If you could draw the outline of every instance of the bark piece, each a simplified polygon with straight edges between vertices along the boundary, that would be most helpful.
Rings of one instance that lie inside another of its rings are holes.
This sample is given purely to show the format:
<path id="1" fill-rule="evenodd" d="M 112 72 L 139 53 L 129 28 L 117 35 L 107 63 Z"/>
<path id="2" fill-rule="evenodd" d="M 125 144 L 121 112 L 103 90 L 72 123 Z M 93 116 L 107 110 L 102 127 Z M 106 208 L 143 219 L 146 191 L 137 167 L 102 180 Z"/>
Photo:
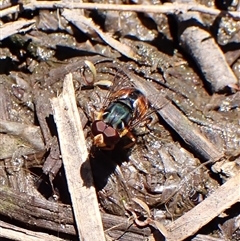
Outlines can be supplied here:
<path id="1" fill-rule="evenodd" d="M 58 233 L 62 233 L 72 235 L 76 235 L 74 224 L 72 209 L 70 205 L 60 204 L 53 202 L 48 201 L 42 198 L 37 197 L 29 194 L 30 193 L 22 193 L 18 192 L 6 187 L 0 187 L 0 197 L 1 195 L 0 204 L 0 215 L 11 218 L 11 220 L 15 220 L 28 225 L 28 227 L 33 227 L 43 228 L 50 231 L 54 231 Z M 105 231 L 108 235 L 110 233 L 115 236 L 122 236 L 124 232 L 133 233 L 139 238 L 143 236 L 149 236 L 151 231 L 149 227 L 142 228 L 138 228 L 133 222 L 126 218 L 104 213 L 101 213 Z"/>
<path id="2" fill-rule="evenodd" d="M 28 241 L 40 241 L 44 240 L 59 241 L 63 241 L 63 239 L 56 237 L 55 236 L 40 232 L 36 232 L 25 229 L 9 224 L 2 221 L 0 221 L 0 231 L 1 229 L 0 236 L 1 238 L 5 238 L 18 241 L 23 241 L 21 240 Z"/>
<path id="3" fill-rule="evenodd" d="M 52 230 L 57 232 L 70 234 L 74 235 L 76 234 L 75 229 L 73 225 L 73 219 L 72 210 L 69 205 L 59 205 L 55 203 L 25 193 L 21 193 L 7 187 L 1 186 L 0 189 L 0 208 L 0 214 L 6 217 L 9 217 L 14 220 L 27 224 L 31 226 L 40 228 L 44 228 L 48 230 Z"/>
<path id="4" fill-rule="evenodd" d="M 101 218 L 91 172 L 90 162 L 88 162 L 88 154 L 85 142 L 85 140 L 77 107 L 72 79 L 72 74 L 68 74 L 64 80 L 63 89 L 63 93 L 57 98 L 53 98 L 51 101 L 54 112 L 54 119 L 56 123 L 59 137 L 59 141 L 68 187 L 70 193 L 73 209 L 75 219 L 79 237 L 80 240 L 97 240 L 101 241 L 105 240 Z"/>
<path id="5" fill-rule="evenodd" d="M 233 73 L 227 62 L 223 53 L 217 44 L 212 36 L 204 29 L 203 22 L 199 13 L 195 12 L 186 12 L 188 13 L 177 14 L 176 17 L 178 22 L 179 32 L 179 36 L 180 42 L 183 47 L 190 55 L 195 61 L 203 75 L 205 79 L 210 85 L 212 92 L 220 92 L 224 91 L 232 86 L 237 84 L 238 82 L 236 77 Z M 182 0 L 177 3 L 190 3 L 190 1 L 186 0 Z M 176 2 L 176 0 L 172 0 L 172 2 Z M 191 5 L 194 1 L 191 1 Z"/>
<path id="6" fill-rule="evenodd" d="M 0 37 L 0 41 L 16 33 L 25 32 L 31 30 L 34 26 L 35 20 L 18 20 L 18 21 L 7 23 L 0 27 L 0 31 L 1 33 Z"/>
<path id="7" fill-rule="evenodd" d="M 224 91 L 227 87 L 231 89 L 231 86 L 237 84 L 237 80 L 231 69 L 227 63 L 224 54 L 218 46 L 215 41 L 209 33 L 199 27 L 193 26 L 185 29 L 181 35 L 180 40 L 182 45 L 193 58 L 201 71 L 206 81 L 210 84 L 212 92 L 217 92 Z"/>

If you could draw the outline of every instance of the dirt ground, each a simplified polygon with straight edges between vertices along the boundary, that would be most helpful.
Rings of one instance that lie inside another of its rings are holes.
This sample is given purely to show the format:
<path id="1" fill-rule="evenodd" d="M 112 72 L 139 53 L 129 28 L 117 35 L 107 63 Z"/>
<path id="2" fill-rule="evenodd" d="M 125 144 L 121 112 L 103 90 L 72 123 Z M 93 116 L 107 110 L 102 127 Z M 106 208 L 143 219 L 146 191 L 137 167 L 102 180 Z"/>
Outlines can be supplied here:
<path id="1" fill-rule="evenodd" d="M 184 0 L 160 1 L 95 1 L 91 2 L 47 1 L 7 1 L 1 1 L 0 53 L 0 240 L 110 240 L 227 241 L 240 241 L 240 56 L 240 3 L 236 1 L 188 1 Z M 114 129 L 120 139 L 114 143 L 107 135 L 102 143 L 92 129 L 97 119 Z M 106 115 L 121 125 L 117 127 L 106 122 Z M 118 120 L 117 105 L 123 112 L 124 118 Z M 107 147 L 100 146 L 107 141 Z M 131 117 L 126 121 L 128 112 Z"/>

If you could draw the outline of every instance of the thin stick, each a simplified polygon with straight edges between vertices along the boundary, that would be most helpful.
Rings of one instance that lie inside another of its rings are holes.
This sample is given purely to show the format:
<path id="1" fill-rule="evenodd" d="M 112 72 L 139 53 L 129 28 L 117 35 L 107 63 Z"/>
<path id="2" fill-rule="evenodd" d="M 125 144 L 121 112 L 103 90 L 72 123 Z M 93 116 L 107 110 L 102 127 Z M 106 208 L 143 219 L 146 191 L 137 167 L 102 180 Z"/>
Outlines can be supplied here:
<path id="1" fill-rule="evenodd" d="M 32 1 L 31 3 L 23 5 L 22 8 L 24 10 L 47 9 L 63 8 L 74 9 L 91 9 L 123 11 L 129 11 L 149 13 L 155 13 L 176 14 L 181 12 L 194 11 L 209 14 L 211 15 L 228 14 L 234 18 L 239 19 L 240 17 L 240 12 L 236 11 L 222 11 L 214 8 L 210 8 L 200 4 L 190 4 L 166 3 L 162 5 L 133 5 L 111 4 L 107 4 L 85 3 L 70 3 L 58 1 Z M 18 7 L 12 7 L 0 11 L 0 16 L 2 17 L 8 14 L 21 11 Z"/>

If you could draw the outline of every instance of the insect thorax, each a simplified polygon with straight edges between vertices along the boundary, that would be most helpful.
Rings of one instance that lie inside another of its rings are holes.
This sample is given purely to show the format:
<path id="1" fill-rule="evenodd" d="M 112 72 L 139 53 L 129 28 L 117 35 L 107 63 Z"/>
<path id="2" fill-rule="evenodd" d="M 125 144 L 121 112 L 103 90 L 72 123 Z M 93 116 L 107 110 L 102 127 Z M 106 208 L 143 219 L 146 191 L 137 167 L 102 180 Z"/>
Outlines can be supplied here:
<path id="1" fill-rule="evenodd" d="M 108 108 L 104 112 L 102 117 L 104 122 L 108 124 L 118 131 L 122 131 L 129 123 L 132 118 L 133 112 L 131 108 L 127 105 L 121 101 L 117 101 L 112 103 L 111 103 Z"/>

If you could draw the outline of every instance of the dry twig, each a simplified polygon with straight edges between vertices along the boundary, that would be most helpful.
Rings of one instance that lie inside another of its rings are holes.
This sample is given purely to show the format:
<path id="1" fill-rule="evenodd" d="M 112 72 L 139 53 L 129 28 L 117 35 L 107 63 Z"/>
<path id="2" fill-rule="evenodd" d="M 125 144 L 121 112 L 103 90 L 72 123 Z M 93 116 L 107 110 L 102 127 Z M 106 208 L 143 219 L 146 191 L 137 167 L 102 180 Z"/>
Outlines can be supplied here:
<path id="1" fill-rule="evenodd" d="M 78 111 L 76 104 L 74 89 L 72 79 L 72 74 L 68 74 L 64 80 L 63 89 L 63 93 L 58 97 L 51 100 L 54 112 L 54 119 L 56 123 L 58 132 L 61 151 L 67 181 L 73 207 L 73 211 L 80 240 L 97 240 L 102 241 L 105 239 L 103 229 L 98 203 L 92 177 L 90 164 L 87 160 L 88 156 L 85 140 Z"/>
<path id="2" fill-rule="evenodd" d="M 236 11 L 223 11 L 214 8 L 210 8 L 200 4 L 169 3 L 165 3 L 162 5 L 133 5 L 111 4 L 84 3 L 83 3 L 56 1 L 32 1 L 31 3 L 25 4 L 22 7 L 23 10 L 47 9 L 65 8 L 72 9 L 93 9 L 106 10 L 125 11 L 129 11 L 151 13 L 155 13 L 174 14 L 188 12 L 188 11 L 195 12 L 199 12 L 208 14 L 212 15 L 227 14 L 236 19 L 240 19 L 240 12 Z M 20 11 L 19 6 L 13 6 L 13 7 L 5 9 L 0 11 L 0 16 L 4 16 L 15 13 Z"/>
<path id="3" fill-rule="evenodd" d="M 167 241 L 174 241 L 178 240 L 179 241 L 183 240 L 197 232 L 198 230 L 234 204 L 240 201 L 240 191 L 239 193 L 240 185 L 240 173 L 233 177 L 220 187 L 212 194 L 206 199 L 188 212 L 172 223 L 166 227 L 169 232 L 169 236 L 167 237 Z"/>
<path id="4" fill-rule="evenodd" d="M 73 10 L 65 10 L 62 14 L 67 20 L 73 23 L 77 27 L 81 30 L 82 30 L 82 26 L 83 24 L 86 29 L 86 27 L 91 29 L 92 30 L 93 30 L 108 44 L 113 48 L 117 50 L 123 54 L 124 55 L 134 60 L 137 60 L 137 57 L 134 51 L 128 46 L 116 40 L 111 36 L 108 34 L 103 32 L 99 27 L 100 26 L 95 25 L 92 19 L 84 17 L 83 15 L 81 16 L 79 16 L 78 12 L 76 12 Z"/>
<path id="5" fill-rule="evenodd" d="M 16 21 L 7 23 L 2 26 L 0 26 L 0 41 L 16 33 L 24 32 L 28 31 L 33 28 L 35 21 L 36 20 L 20 20 Z M 1 13 L 0 11 L 0 15 L 1 17 Z"/>

